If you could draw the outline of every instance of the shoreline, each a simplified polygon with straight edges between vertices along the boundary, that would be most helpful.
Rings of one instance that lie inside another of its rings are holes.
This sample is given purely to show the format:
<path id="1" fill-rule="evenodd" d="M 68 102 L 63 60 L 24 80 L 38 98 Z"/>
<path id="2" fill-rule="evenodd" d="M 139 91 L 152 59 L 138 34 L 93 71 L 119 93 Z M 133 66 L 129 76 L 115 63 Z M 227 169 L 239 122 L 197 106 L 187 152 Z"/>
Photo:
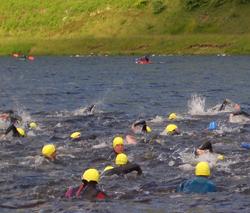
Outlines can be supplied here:
<path id="1" fill-rule="evenodd" d="M 186 55 L 250 55 L 250 34 L 239 35 L 205 34 L 186 34 L 182 35 L 171 35 L 151 36 L 117 37 L 113 38 L 109 37 L 92 38 L 88 37 L 78 38 L 58 38 L 44 39 L 38 38 L 30 39 L 8 38 L 10 39 L 0 38 L 1 47 L 0 50 L 0 56 L 7 56 L 17 52 L 28 55 L 35 55 L 40 56 L 44 55 L 59 56 L 78 56 L 100 55 L 104 56 L 107 55 L 111 56 L 128 55 L 143 55 L 147 54 L 152 55 L 174 55 L 172 56 Z"/>

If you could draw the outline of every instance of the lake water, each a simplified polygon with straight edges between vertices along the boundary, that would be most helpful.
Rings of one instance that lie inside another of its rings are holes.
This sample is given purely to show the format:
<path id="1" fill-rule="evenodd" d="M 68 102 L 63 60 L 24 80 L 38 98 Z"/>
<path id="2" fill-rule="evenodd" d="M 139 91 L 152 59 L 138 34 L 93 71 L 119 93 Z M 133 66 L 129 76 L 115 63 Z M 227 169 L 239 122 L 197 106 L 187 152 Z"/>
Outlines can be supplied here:
<path id="1" fill-rule="evenodd" d="M 37 57 L 33 62 L 7 57 L 0 58 L 0 86 L 0 110 L 14 109 L 23 118 L 23 122 L 36 121 L 40 127 L 36 130 L 27 130 L 28 138 L 10 138 L 0 141 L 1 203 L 0 212 L 123 212 L 149 212 L 250 212 L 250 184 L 249 151 L 239 147 L 242 142 L 250 142 L 250 129 L 248 124 L 228 122 L 228 113 L 210 113 L 210 108 L 228 98 L 240 104 L 245 111 L 250 111 L 250 103 L 249 98 L 250 56 L 228 56 L 224 57 L 210 56 L 200 56 L 172 57 L 152 57 L 153 64 L 139 65 L 134 63 L 135 57 Z M 66 200 L 62 196 L 69 185 L 80 185 L 82 172 L 89 167 L 95 167 L 101 171 L 107 165 L 112 164 L 107 158 L 111 150 L 113 136 L 124 135 L 130 131 L 131 124 L 138 119 L 145 119 L 153 131 L 148 137 L 152 142 L 125 146 L 130 160 L 139 164 L 143 171 L 143 175 L 137 178 L 107 177 L 101 179 L 100 185 L 112 198 L 106 202 L 92 202 L 84 200 Z M 215 151 L 224 155 L 226 160 L 216 163 L 212 170 L 212 179 L 218 187 L 218 192 L 204 195 L 176 193 L 175 189 L 182 180 L 194 176 L 193 149 L 206 140 L 211 140 Z M 54 143 L 58 148 L 58 157 L 61 163 L 55 164 L 44 160 L 40 155 L 42 146 L 47 143 Z M 182 131 L 181 136 L 169 136 L 162 133 L 169 122 L 166 116 L 172 112 L 177 112 L 179 119 L 175 122 Z M 213 119 L 219 123 L 219 130 L 210 134 L 204 130 Z M 81 141 L 70 141 L 69 134 L 79 130 L 82 135 Z M 96 105 L 94 113 L 86 113 L 85 108 L 92 104 Z"/>

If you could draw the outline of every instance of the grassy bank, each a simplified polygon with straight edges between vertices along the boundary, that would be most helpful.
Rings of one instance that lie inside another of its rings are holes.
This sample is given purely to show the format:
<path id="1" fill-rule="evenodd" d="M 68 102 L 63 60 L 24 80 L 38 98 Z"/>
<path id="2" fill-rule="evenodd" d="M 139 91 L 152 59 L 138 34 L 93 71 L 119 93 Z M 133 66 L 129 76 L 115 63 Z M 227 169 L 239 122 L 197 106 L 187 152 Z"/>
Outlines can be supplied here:
<path id="1" fill-rule="evenodd" d="M 108 55 L 123 54 L 193 54 L 250 54 L 250 1 L 246 0 L 127 0 L 79 0 L 75 1 L 65 0 L 50 0 L 36 1 L 24 0 L 20 1 L 12 0 L 4 0 L 0 6 L 0 54 L 4 55 L 16 52 L 38 55 L 74 55 L 79 54 L 83 55 L 96 54 Z"/>

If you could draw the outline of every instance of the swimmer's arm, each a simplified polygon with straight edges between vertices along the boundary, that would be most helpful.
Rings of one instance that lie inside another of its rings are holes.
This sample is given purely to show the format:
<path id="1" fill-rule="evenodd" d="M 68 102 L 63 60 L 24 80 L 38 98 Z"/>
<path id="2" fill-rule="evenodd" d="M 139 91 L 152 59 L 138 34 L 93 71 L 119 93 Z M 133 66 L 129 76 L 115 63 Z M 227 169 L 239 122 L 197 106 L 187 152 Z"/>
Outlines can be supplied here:
<path id="1" fill-rule="evenodd" d="M 5 134 L 6 136 L 11 130 L 12 132 L 14 128 L 15 130 L 15 126 L 12 124 L 6 129 Z"/>

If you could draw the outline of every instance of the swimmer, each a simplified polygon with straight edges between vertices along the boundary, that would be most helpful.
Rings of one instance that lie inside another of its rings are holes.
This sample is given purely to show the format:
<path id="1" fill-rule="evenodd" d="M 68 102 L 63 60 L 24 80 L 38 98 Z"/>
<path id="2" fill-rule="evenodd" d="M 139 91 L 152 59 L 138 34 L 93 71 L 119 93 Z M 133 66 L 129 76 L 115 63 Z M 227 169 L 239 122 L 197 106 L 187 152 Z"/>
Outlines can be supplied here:
<path id="1" fill-rule="evenodd" d="M 171 113 L 168 115 L 168 119 L 171 120 L 176 120 L 177 118 L 177 117 L 176 113 Z"/>
<path id="2" fill-rule="evenodd" d="M 125 175 L 135 171 L 136 173 L 137 171 L 137 175 L 141 175 L 142 173 L 142 171 L 139 165 L 134 163 L 130 163 L 126 154 L 122 153 L 117 155 L 115 161 L 116 167 L 113 168 L 109 166 L 109 168 L 106 167 L 104 170 L 105 170 L 104 174 L 105 176 L 118 175 Z"/>
<path id="3" fill-rule="evenodd" d="M 51 161 L 55 161 L 56 159 L 56 146 L 53 144 L 47 144 L 43 146 L 42 151 L 42 155 L 47 159 Z"/>
<path id="4" fill-rule="evenodd" d="M 178 186 L 177 191 L 177 192 L 194 193 L 202 193 L 200 194 L 211 192 L 217 192 L 215 184 L 210 180 L 208 178 L 210 175 L 210 168 L 208 163 L 206 162 L 200 162 L 196 165 L 195 172 L 196 177 L 190 179 L 183 182 Z"/>
<path id="5" fill-rule="evenodd" d="M 196 158 L 202 159 L 200 160 L 203 161 L 206 159 L 206 161 L 210 162 L 213 158 L 214 160 L 215 161 L 220 160 L 224 160 L 224 156 L 221 154 L 214 153 L 213 150 L 212 143 L 209 141 L 207 141 L 204 143 L 195 150 L 195 154 Z"/>
<path id="6" fill-rule="evenodd" d="M 177 125 L 174 124 L 170 124 L 166 126 L 165 131 L 168 135 L 179 135 L 180 134 L 180 130 L 179 129 L 177 126 Z"/>
<path id="7" fill-rule="evenodd" d="M 100 179 L 100 175 L 98 171 L 99 170 L 93 169 L 95 168 L 90 168 L 85 171 L 82 176 L 82 182 L 80 185 L 80 186 L 73 188 L 74 187 L 69 187 L 64 196 L 69 199 L 72 198 L 81 198 L 91 200 L 103 200 L 107 198 L 107 195 L 102 191 L 98 188 L 98 184 Z"/>
<path id="8" fill-rule="evenodd" d="M 151 141 L 147 138 L 149 137 L 149 133 L 152 132 L 151 128 L 148 126 L 145 120 L 140 120 L 135 122 L 134 122 L 131 127 L 131 132 L 127 134 L 125 138 L 127 143 L 130 144 L 137 144 L 138 142 L 137 138 L 136 138 L 135 134 L 141 134 L 144 136 L 138 140 L 141 141 L 146 142 Z"/>
<path id="9" fill-rule="evenodd" d="M 94 111 L 94 109 L 96 105 L 94 104 L 91 105 L 86 108 L 86 112 L 91 113 L 95 112 Z"/>
<path id="10" fill-rule="evenodd" d="M 118 136 L 114 138 L 113 141 L 113 149 L 111 154 L 109 155 L 108 160 L 115 158 L 117 155 L 124 152 L 124 142 L 122 137 L 120 136 Z"/>
<path id="11" fill-rule="evenodd" d="M 213 107 L 212 110 L 212 111 L 216 111 L 221 112 L 226 111 L 230 112 L 231 110 L 231 112 L 235 110 L 234 109 L 235 105 L 237 104 L 232 101 L 228 99 L 226 99 L 221 103 L 223 104 L 219 104 Z"/>
<path id="12" fill-rule="evenodd" d="M 15 137 L 25 137 L 26 135 L 25 130 L 19 127 L 16 126 L 21 123 L 22 119 L 20 116 L 15 113 L 14 112 L 13 110 L 9 110 L 0 114 L 0 118 L 3 122 L 8 123 L 8 126 L 3 136 L 1 137 L 5 138 L 9 133 L 10 132 L 12 132 L 12 136 Z"/>
<path id="13" fill-rule="evenodd" d="M 21 128 L 17 127 L 13 124 L 11 124 L 7 129 L 5 132 L 5 136 L 9 134 L 8 133 L 12 131 L 12 137 L 25 137 L 26 135 L 25 130 Z"/>
<path id="14" fill-rule="evenodd" d="M 15 114 L 13 110 L 8 110 L 6 111 L 5 111 L 0 114 L 0 118 L 2 121 L 9 122 L 12 124 L 13 123 L 21 122 L 22 120 L 22 118 L 18 115 L 16 113 Z"/>
<path id="15" fill-rule="evenodd" d="M 234 107 L 234 109 L 233 113 L 230 113 L 229 118 L 229 122 L 234 123 L 241 123 L 250 122 L 250 114 L 249 114 L 241 109 L 241 106 L 238 104 L 237 103 Z"/>
<path id="16" fill-rule="evenodd" d="M 136 59 L 135 63 L 136 62 L 138 64 L 145 64 L 152 63 L 149 59 L 149 58 L 147 55 Z"/>
<path id="17" fill-rule="evenodd" d="M 145 120 L 140 120 L 138 121 L 137 121 L 132 124 L 131 129 L 133 132 L 133 133 L 138 134 L 143 133 L 147 133 L 147 124 Z"/>

